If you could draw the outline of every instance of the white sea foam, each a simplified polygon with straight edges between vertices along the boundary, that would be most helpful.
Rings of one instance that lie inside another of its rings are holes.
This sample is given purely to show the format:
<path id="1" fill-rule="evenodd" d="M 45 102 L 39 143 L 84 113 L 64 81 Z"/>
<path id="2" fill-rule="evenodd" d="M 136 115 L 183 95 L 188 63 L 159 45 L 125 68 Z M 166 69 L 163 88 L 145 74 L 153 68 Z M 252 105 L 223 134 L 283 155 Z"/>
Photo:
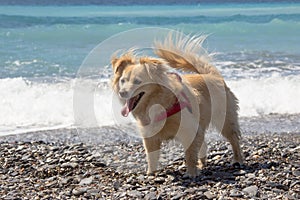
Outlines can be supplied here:
<path id="1" fill-rule="evenodd" d="M 21 132 L 25 129 L 39 129 L 43 127 L 51 128 L 52 127 L 70 126 L 73 122 L 72 115 L 73 115 L 72 102 L 72 94 L 70 82 L 64 83 L 49 84 L 47 83 L 33 83 L 20 78 L 8 79 L 0 79 L 0 94 L 1 98 L 0 103 L 0 134 L 4 132 L 16 132 L 16 130 Z"/>
<path id="2" fill-rule="evenodd" d="M 74 117 L 74 87 L 75 79 L 56 83 L 47 83 L 31 82 L 20 78 L 6 79 L 0 79 L 0 135 L 11 133 L 17 133 L 36 130 L 70 127 L 81 125 Z M 300 76 L 292 76 L 286 77 L 274 76 L 269 78 L 257 79 L 252 79 L 230 80 L 226 82 L 238 98 L 240 102 L 240 115 L 248 117 L 263 115 L 267 115 L 272 113 L 285 114 L 300 114 L 300 106 L 299 102 L 300 96 Z M 123 119 L 120 115 L 120 105 L 109 88 L 101 86 L 96 80 L 96 89 L 95 82 L 91 81 L 90 85 L 85 86 L 87 93 L 92 93 L 94 105 L 92 105 L 96 120 L 98 126 L 113 125 L 117 123 L 129 122 L 133 119 Z"/>
<path id="3" fill-rule="evenodd" d="M 107 87 L 107 84 L 103 84 L 96 80 L 85 80 L 84 83 L 75 79 L 53 83 L 48 83 L 32 81 L 29 81 L 22 78 L 9 78 L 5 79 L 0 79 L 0 94 L 1 98 L 0 103 L 0 135 L 18 133 L 22 133 L 30 131 L 42 130 L 83 126 L 85 127 L 90 125 L 86 117 L 88 110 L 91 106 L 97 122 L 96 126 L 112 125 L 116 123 L 122 123 L 115 108 L 120 107 L 120 105 L 117 101 L 112 99 L 113 95 L 112 91 Z M 74 104 L 76 101 L 75 93 L 84 97 L 82 106 L 84 106 L 83 113 L 75 113 L 74 111 L 78 110 L 79 104 Z M 86 105 L 91 100 L 87 98 L 92 95 L 92 101 L 94 101 L 94 105 Z M 85 90 L 81 92 L 78 88 Z"/>
<path id="4" fill-rule="evenodd" d="M 272 77 L 260 79 L 246 79 L 231 81 L 227 81 L 229 86 L 239 99 L 240 105 L 240 115 L 249 117 L 254 116 L 273 114 L 275 113 L 280 114 L 300 114 L 300 106 L 299 102 L 300 96 L 300 76 L 290 76 L 284 77 L 276 76 L 272 76 Z"/>

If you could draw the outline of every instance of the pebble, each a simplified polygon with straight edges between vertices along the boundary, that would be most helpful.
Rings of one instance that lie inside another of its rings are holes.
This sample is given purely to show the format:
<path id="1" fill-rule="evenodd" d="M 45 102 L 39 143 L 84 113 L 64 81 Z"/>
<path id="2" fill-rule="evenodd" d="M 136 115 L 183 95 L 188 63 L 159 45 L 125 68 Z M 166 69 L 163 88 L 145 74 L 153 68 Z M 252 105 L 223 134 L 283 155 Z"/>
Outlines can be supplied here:
<path id="1" fill-rule="evenodd" d="M 249 186 L 243 189 L 242 191 L 252 197 L 256 196 L 258 191 L 258 187 L 255 185 L 253 186 Z"/>
<path id="2" fill-rule="evenodd" d="M 299 177 L 300 175 L 300 169 L 298 170 L 293 171 L 293 175 Z M 300 167 L 300 166 L 299 165 L 299 167 Z"/>
<path id="3" fill-rule="evenodd" d="M 197 188 L 190 188 L 185 191 L 187 193 L 195 193 L 197 190 Z"/>
<path id="4" fill-rule="evenodd" d="M 228 196 L 233 197 L 243 197 L 243 194 L 238 190 L 234 189 L 230 191 L 230 195 Z"/>
<path id="5" fill-rule="evenodd" d="M 92 177 L 82 179 L 79 184 L 80 185 L 90 185 L 93 181 L 94 178 L 91 176 Z"/>
<path id="6" fill-rule="evenodd" d="M 71 177 L 66 177 L 68 178 L 64 178 L 61 180 L 61 184 L 65 185 L 71 182 L 73 178 Z"/>
<path id="7" fill-rule="evenodd" d="M 115 181 L 113 184 L 113 188 L 116 190 L 118 190 L 119 189 L 121 185 L 119 181 Z"/>
<path id="8" fill-rule="evenodd" d="M 88 192 L 86 193 L 88 193 L 92 195 L 96 195 L 100 193 L 100 190 L 98 189 L 90 189 L 86 191 Z"/>
<path id="9" fill-rule="evenodd" d="M 156 192 L 149 192 L 149 193 L 145 195 L 145 200 L 156 200 L 157 199 L 156 196 Z"/>
<path id="10" fill-rule="evenodd" d="M 75 188 L 74 190 L 73 188 L 72 194 L 76 196 L 79 196 L 83 194 L 87 191 L 87 188 Z"/>
<path id="11" fill-rule="evenodd" d="M 74 168 L 78 167 L 78 164 L 73 162 L 69 162 L 67 163 L 63 163 L 61 166 L 61 167 L 66 168 Z"/>
<path id="12" fill-rule="evenodd" d="M 213 194 L 209 191 L 205 191 L 207 192 L 204 192 L 205 197 L 208 199 L 212 199 L 216 197 L 217 196 Z"/>

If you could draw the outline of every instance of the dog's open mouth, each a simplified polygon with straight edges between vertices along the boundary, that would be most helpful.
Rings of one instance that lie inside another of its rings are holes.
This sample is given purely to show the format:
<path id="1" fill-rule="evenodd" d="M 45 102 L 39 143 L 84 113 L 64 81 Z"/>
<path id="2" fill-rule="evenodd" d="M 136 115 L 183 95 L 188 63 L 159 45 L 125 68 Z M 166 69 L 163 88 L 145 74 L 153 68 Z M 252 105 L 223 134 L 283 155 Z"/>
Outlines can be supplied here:
<path id="1" fill-rule="evenodd" d="M 135 108 L 138 104 L 142 97 L 145 93 L 146 92 L 142 92 L 137 95 L 125 101 L 127 102 L 125 104 L 121 111 L 122 115 L 125 117 L 127 117 L 131 111 L 135 109 Z"/>

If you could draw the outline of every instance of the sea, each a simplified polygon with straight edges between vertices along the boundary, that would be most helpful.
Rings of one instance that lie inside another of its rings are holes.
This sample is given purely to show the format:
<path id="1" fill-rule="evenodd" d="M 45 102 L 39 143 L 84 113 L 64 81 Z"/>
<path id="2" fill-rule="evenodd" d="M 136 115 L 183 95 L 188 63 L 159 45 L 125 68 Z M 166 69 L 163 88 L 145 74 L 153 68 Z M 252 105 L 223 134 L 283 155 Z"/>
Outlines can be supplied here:
<path id="1" fill-rule="evenodd" d="M 23 133 L 35 131 L 68 128 L 104 126 L 113 127 L 135 122 L 132 117 L 125 120 L 119 116 L 120 106 L 109 86 L 112 72 L 109 60 L 113 52 L 135 47 L 151 50 L 150 43 L 171 30 L 179 31 L 185 34 L 207 35 L 203 46 L 212 57 L 212 61 L 224 77 L 227 84 L 239 99 L 241 128 L 246 132 L 300 132 L 300 5 L 300 1 L 249 1 L 241 0 L 185 1 L 90 1 L 77 0 L 63 1 L 9 1 L 2 0 L 0 6 L 0 135 Z"/>

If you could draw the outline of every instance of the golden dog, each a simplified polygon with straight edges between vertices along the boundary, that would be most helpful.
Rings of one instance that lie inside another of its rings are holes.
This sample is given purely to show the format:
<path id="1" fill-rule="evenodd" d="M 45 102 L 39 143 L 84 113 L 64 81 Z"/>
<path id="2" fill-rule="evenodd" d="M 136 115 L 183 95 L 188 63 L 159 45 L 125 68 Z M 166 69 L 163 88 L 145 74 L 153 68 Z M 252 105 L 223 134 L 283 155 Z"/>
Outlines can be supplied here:
<path id="1" fill-rule="evenodd" d="M 238 120 L 238 100 L 226 85 L 222 77 L 216 69 L 209 61 L 209 57 L 205 52 L 201 46 L 204 38 L 195 36 L 190 38 L 182 35 L 175 35 L 171 33 L 162 43 L 156 42 L 154 52 L 159 58 L 142 56 L 138 58 L 131 49 L 119 57 L 114 56 L 111 61 L 114 73 L 112 84 L 113 90 L 118 94 L 121 101 L 124 105 L 121 111 L 122 115 L 126 117 L 131 112 L 136 120 L 142 137 L 147 156 L 148 168 L 147 174 L 156 171 L 159 158 L 159 151 L 164 140 L 175 139 L 181 142 L 185 151 L 185 157 L 188 174 L 193 177 L 197 176 L 197 166 L 202 167 L 206 164 L 206 144 L 204 140 L 205 132 L 210 124 L 217 128 L 230 143 L 233 151 L 233 162 L 242 163 L 242 156 L 239 143 L 240 135 L 240 130 Z M 175 70 L 179 70 L 185 72 L 181 77 Z"/>

